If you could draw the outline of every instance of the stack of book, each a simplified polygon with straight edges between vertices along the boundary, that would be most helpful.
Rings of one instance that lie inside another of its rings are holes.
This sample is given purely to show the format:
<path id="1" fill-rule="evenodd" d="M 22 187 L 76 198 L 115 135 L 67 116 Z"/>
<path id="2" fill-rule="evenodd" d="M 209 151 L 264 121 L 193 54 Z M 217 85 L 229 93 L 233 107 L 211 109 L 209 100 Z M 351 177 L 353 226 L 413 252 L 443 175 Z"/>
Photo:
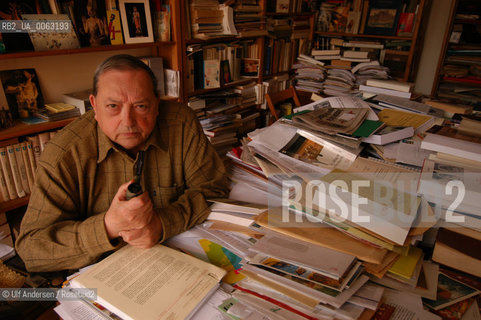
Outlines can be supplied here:
<path id="1" fill-rule="evenodd" d="M 277 38 L 290 38 L 292 34 L 292 28 L 290 23 L 291 23 L 290 19 L 284 18 L 268 18 L 267 21 L 266 27 L 268 32 L 270 36 Z"/>
<path id="2" fill-rule="evenodd" d="M 329 96 L 333 96 L 350 95 L 356 81 L 356 77 L 355 77 L 350 70 L 346 70 L 342 68 L 331 68 L 327 70 L 327 77 L 323 84 L 323 93 Z"/>
<path id="3" fill-rule="evenodd" d="M 45 107 L 34 111 L 34 116 L 48 121 L 56 121 L 76 117 L 80 116 L 80 110 L 76 106 L 64 103 L 54 103 L 50 104 L 46 104 Z"/>
<path id="4" fill-rule="evenodd" d="M 218 114 L 200 120 L 202 126 L 205 134 L 211 143 L 219 154 L 220 155 L 225 155 L 226 152 L 231 149 L 234 145 L 238 143 L 237 132 L 241 125 L 241 124 L 238 120 L 239 116 L 235 114 Z"/>
<path id="5" fill-rule="evenodd" d="M 359 91 L 370 93 L 387 95 L 405 98 L 409 99 L 411 96 L 413 88 L 413 84 L 392 80 L 368 79 L 365 84 L 361 84 L 359 87 Z"/>
<path id="6" fill-rule="evenodd" d="M 266 35 L 268 32 L 265 25 L 266 24 L 265 17 L 263 17 L 261 8 L 257 1 L 258 0 L 238 0 L 234 6 L 234 20 L 235 26 L 238 32 L 239 37 L 261 36 Z"/>
<path id="7" fill-rule="evenodd" d="M 316 93 L 321 93 L 323 87 L 322 83 L 326 77 L 326 70 L 322 62 L 313 61 L 309 59 L 302 59 L 302 57 L 299 57 L 296 63 L 292 66 L 295 71 L 295 88 L 298 90 Z"/>
<path id="8" fill-rule="evenodd" d="M 189 0 L 189 9 L 191 34 L 193 38 L 204 39 L 228 35 L 236 35 L 237 33 L 234 24 L 234 12 L 232 8 L 228 6 L 221 5 L 216 1 L 207 1 Z"/>
<path id="9" fill-rule="evenodd" d="M 384 66 L 380 65 L 379 61 L 375 60 L 369 62 L 363 62 L 359 63 L 351 69 L 351 72 L 356 75 L 356 84 L 358 85 L 365 84 L 367 80 L 372 79 L 389 79 L 389 68 Z"/>

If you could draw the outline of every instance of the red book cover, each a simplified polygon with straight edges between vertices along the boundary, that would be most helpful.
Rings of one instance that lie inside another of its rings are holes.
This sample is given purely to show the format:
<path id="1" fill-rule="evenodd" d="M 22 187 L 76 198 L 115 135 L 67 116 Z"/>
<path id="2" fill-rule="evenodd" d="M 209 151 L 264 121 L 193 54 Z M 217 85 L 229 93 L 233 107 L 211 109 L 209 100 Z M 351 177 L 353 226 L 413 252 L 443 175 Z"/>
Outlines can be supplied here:
<path id="1" fill-rule="evenodd" d="M 402 13 L 400 14 L 398 26 L 397 31 L 397 35 L 400 36 L 411 36 L 413 32 L 414 21 L 415 13 L 411 12 L 406 12 L 408 13 Z"/>

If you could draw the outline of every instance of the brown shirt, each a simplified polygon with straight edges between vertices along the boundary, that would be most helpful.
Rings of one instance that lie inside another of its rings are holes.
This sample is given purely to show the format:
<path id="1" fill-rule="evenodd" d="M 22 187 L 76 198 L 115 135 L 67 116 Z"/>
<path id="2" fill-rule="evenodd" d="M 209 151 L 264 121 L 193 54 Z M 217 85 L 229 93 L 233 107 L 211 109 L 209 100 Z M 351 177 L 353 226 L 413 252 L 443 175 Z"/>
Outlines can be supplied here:
<path id="1" fill-rule="evenodd" d="M 120 185 L 132 179 L 134 160 L 114 145 L 98 126 L 92 110 L 62 129 L 47 145 L 40 159 L 36 174 L 36 180 L 27 210 L 21 224 L 20 233 L 16 243 L 16 249 L 29 271 L 49 271 L 78 268 L 93 263 L 104 253 L 117 248 L 109 241 L 104 225 L 104 216 Z M 193 112 L 187 107 L 173 103 L 163 103 L 160 108 L 157 124 L 145 145 L 145 161 L 141 181 L 142 188 L 150 194 L 154 207 L 160 218 L 164 229 L 161 241 L 203 222 L 209 212 L 205 199 L 226 196 L 228 192 L 228 185 L 223 164 L 206 138 Z"/>

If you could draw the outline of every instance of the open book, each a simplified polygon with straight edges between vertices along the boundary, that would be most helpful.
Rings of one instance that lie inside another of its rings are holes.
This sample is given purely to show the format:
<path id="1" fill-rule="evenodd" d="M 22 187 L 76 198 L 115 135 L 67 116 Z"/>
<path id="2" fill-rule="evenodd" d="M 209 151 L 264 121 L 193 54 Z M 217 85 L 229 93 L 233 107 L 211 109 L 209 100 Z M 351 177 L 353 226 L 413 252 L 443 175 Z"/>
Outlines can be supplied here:
<path id="1" fill-rule="evenodd" d="M 149 249 L 140 249 L 127 245 L 83 273 L 71 280 L 71 287 L 76 288 L 97 288 L 97 302 L 112 312 L 124 319 L 183 319 L 188 318 L 196 311 L 197 307 L 217 289 L 219 283 L 226 271 L 218 267 L 163 245 L 158 244 Z"/>

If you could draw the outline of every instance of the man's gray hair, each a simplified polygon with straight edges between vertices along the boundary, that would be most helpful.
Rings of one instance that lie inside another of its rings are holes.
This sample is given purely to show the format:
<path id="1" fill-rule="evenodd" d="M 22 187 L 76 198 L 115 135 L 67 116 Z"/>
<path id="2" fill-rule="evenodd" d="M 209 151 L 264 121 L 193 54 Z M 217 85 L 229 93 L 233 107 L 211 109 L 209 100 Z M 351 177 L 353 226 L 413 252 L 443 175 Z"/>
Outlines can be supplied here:
<path id="1" fill-rule="evenodd" d="M 93 90 L 92 94 L 96 97 L 98 90 L 98 81 L 100 76 L 104 73 L 108 71 L 115 70 L 123 71 L 130 70 L 144 70 L 148 74 L 152 81 L 153 88 L 155 96 L 159 98 L 159 93 L 157 89 L 157 81 L 156 77 L 152 71 L 149 66 L 148 66 L 138 58 L 127 54 L 120 54 L 109 57 L 98 66 L 94 75 L 93 82 Z"/>

